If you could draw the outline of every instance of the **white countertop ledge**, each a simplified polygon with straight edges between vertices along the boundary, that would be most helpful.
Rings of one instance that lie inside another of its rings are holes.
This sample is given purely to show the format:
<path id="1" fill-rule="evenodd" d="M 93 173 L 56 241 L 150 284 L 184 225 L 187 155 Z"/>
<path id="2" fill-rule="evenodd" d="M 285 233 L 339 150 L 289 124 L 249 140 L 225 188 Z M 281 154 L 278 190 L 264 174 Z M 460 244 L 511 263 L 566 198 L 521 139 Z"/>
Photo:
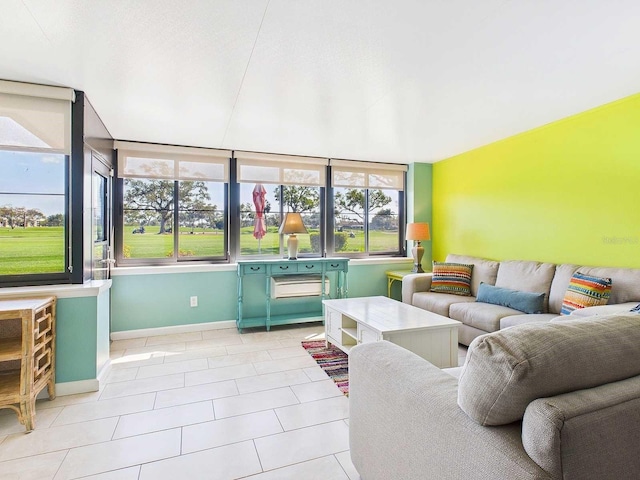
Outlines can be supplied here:
<path id="1" fill-rule="evenodd" d="M 143 266 L 117 267 L 110 270 L 113 277 L 119 276 L 138 275 L 169 274 L 198 273 L 209 272 L 220 272 L 237 271 L 237 263 L 231 263 L 227 264 L 172 265 L 154 266 Z M 386 265 L 405 264 L 408 266 L 413 266 L 413 259 L 409 257 L 371 257 L 369 258 L 354 258 L 349 261 L 349 266 L 370 265 Z M 246 260 L 259 262 L 261 259 L 252 258 Z"/>
<path id="2" fill-rule="evenodd" d="M 112 280 L 93 280 L 80 284 L 45 285 L 39 286 L 10 287 L 0 288 L 0 298 L 13 297 L 26 297 L 31 296 L 36 297 L 40 297 L 52 295 L 61 298 L 96 297 L 101 293 L 110 289 L 112 284 Z"/>

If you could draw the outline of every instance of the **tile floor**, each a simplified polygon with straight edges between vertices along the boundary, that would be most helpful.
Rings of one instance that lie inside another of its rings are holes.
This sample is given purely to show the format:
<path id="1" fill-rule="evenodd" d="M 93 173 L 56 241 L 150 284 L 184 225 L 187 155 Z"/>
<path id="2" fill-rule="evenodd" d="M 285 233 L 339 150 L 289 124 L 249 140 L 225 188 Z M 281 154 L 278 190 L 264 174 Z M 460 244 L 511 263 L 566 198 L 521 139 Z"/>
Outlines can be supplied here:
<path id="1" fill-rule="evenodd" d="M 103 387 L 97 392 L 38 401 L 35 431 L 27 435 L 11 410 L 0 410 L 0 480 L 65 480 L 78 478 L 100 480 L 229 479 L 276 480 L 358 480 L 359 476 L 351 463 L 348 450 L 348 400 L 300 345 L 301 340 L 324 338 L 322 323 L 276 327 L 270 332 L 253 329 L 241 335 L 234 328 L 114 341 L 111 345 L 112 370 Z M 462 347 L 458 353 L 462 362 L 466 352 Z"/>

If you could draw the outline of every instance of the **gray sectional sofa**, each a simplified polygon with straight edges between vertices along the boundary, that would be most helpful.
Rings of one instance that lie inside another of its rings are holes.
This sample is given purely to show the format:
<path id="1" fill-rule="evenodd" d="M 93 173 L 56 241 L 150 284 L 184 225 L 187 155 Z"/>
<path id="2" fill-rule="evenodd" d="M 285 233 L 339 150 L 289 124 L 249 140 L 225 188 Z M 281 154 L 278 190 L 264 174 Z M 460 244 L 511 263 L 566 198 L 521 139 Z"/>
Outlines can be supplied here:
<path id="1" fill-rule="evenodd" d="M 410 304 L 462 322 L 458 334 L 459 342 L 468 346 L 473 339 L 483 334 L 496 331 L 506 327 L 536 322 L 547 322 L 559 316 L 565 294 L 572 276 L 577 272 L 600 277 L 612 278 L 611 296 L 606 306 L 589 307 L 574 311 L 571 316 L 589 316 L 628 311 L 640 302 L 640 269 L 584 266 L 513 260 L 500 262 L 469 256 L 451 254 L 446 257 L 446 262 L 469 264 L 473 265 L 471 281 L 471 296 L 467 296 L 430 292 L 431 274 L 414 274 L 403 277 L 402 286 L 402 301 Z M 476 302 L 476 295 L 481 282 L 496 286 L 526 292 L 545 293 L 544 313 L 536 314 L 528 314 L 503 306 L 480 302 Z"/>
<path id="2" fill-rule="evenodd" d="M 352 461 L 363 480 L 630 480 L 640 478 L 640 314 L 628 313 L 584 318 L 573 317 L 566 321 L 519 325 L 476 338 L 471 344 L 459 380 L 411 352 L 386 341 L 361 344 L 351 350 L 349 356 L 350 395 L 350 453 Z"/>

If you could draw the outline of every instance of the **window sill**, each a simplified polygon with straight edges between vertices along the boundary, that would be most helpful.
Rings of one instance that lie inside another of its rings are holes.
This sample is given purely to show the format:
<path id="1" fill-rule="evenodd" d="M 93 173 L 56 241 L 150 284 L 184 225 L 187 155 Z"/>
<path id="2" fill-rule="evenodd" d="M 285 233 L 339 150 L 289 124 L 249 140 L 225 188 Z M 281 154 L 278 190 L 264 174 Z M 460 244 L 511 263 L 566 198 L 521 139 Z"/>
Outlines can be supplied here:
<path id="1" fill-rule="evenodd" d="M 355 258 L 350 260 L 349 265 L 376 265 L 399 264 L 409 264 L 413 265 L 413 258 L 409 257 L 370 257 L 366 258 Z"/>
<path id="2" fill-rule="evenodd" d="M 237 271 L 237 264 L 232 263 L 230 264 L 212 264 L 190 265 L 175 265 L 153 266 L 133 266 L 112 268 L 111 273 L 112 277 L 118 276 L 139 275 L 162 274 L 189 273 L 217 272 L 230 271 Z"/>
<path id="3" fill-rule="evenodd" d="M 60 298 L 97 297 L 101 293 L 110 289 L 112 282 L 111 280 L 93 280 L 82 284 L 46 285 L 38 286 L 8 287 L 0 289 L 0 298 L 13 297 L 43 296 L 52 295 Z"/>
<path id="4" fill-rule="evenodd" d="M 184 265 L 150 266 L 142 266 L 120 267 L 112 268 L 111 273 L 112 277 L 120 276 L 141 275 L 164 274 L 199 273 L 237 271 L 237 263 L 231 263 L 227 264 Z M 373 265 L 406 264 L 408 266 L 413 264 L 413 259 L 409 257 L 373 257 L 369 258 L 358 258 L 350 259 L 349 265 L 355 266 L 362 265 Z"/>

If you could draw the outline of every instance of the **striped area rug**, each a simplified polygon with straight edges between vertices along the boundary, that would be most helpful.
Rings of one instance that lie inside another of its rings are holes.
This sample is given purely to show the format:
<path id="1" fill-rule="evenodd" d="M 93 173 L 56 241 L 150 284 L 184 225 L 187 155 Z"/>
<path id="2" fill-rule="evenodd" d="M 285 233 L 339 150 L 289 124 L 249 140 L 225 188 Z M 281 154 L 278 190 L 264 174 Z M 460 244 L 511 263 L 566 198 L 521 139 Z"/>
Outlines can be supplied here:
<path id="1" fill-rule="evenodd" d="M 302 345 L 318 364 L 336 384 L 340 390 L 344 395 L 349 396 L 348 363 L 348 355 L 336 347 L 332 346 L 327 348 L 324 340 L 320 341 L 303 341 Z"/>

